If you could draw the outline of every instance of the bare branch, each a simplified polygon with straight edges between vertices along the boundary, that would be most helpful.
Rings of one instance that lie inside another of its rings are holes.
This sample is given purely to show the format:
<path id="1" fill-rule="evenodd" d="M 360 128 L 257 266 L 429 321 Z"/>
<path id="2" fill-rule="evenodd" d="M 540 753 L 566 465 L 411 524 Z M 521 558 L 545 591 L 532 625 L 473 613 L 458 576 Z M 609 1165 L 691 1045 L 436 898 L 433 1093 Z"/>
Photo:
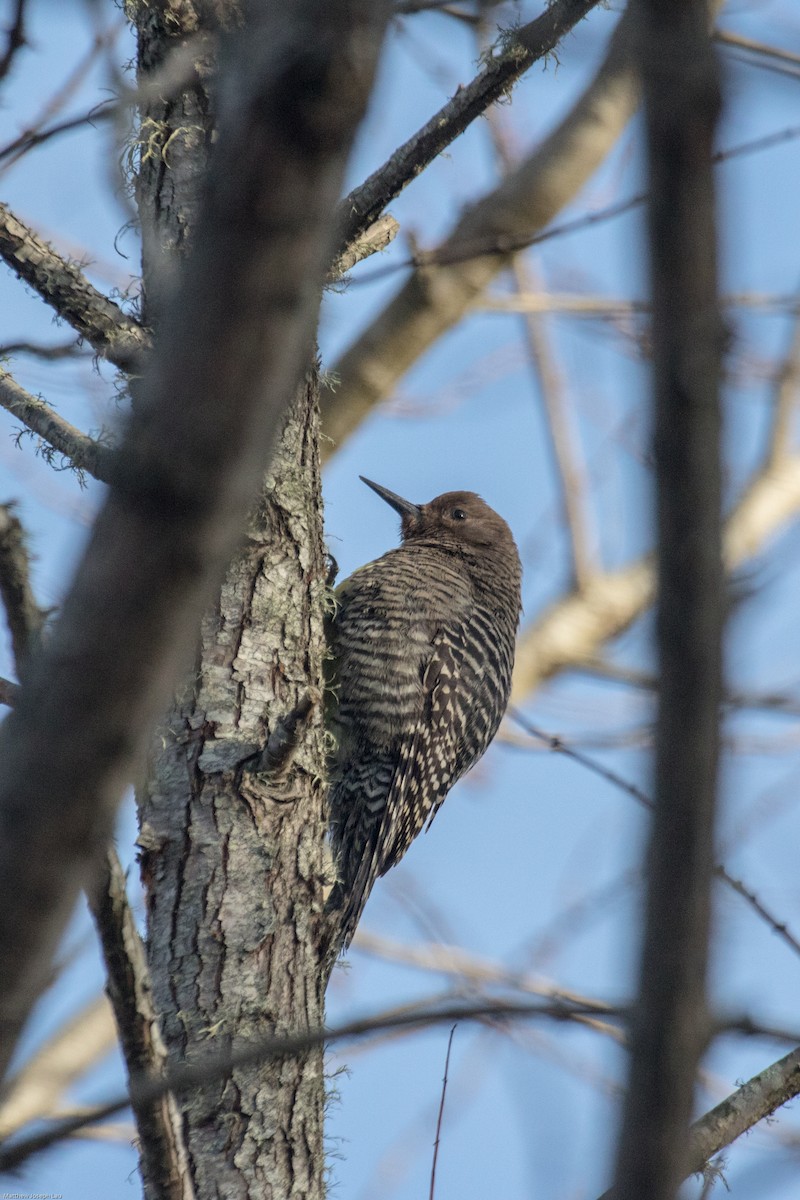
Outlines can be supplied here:
<path id="1" fill-rule="evenodd" d="M 455 1023 L 451 1028 L 448 1040 L 441 1094 L 437 1118 L 430 1182 L 429 1200 L 435 1200 L 435 1185 L 437 1164 L 448 1080 L 449 1066 L 453 1040 L 457 1026 Z"/>
<path id="2" fill-rule="evenodd" d="M 331 251 L 331 218 L 356 124 L 362 115 L 388 13 L 382 4 L 344 0 L 300 0 L 290 14 L 254 3 L 236 41 L 235 67 L 221 85 L 221 122 L 195 241 L 136 404 L 115 481 L 46 649 L 35 661 L 18 702 L 0 730 L 0 1057 L 4 1068 L 46 974 L 50 958 L 80 889 L 90 878 L 98 853 L 109 841 L 117 802 L 141 752 L 150 723 L 160 711 L 195 639 L 198 623 L 241 533 L 248 507 L 280 435 L 285 412 L 302 376 L 317 319 L 321 286 Z"/>
<path id="3" fill-rule="evenodd" d="M 66 458 L 76 470 L 85 471 L 102 482 L 111 482 L 118 459 L 117 451 L 89 437 L 58 415 L 46 402 L 23 389 L 8 372 L 0 368 L 0 405 L 13 415 L 26 427 L 50 447 Z"/>
<path id="4" fill-rule="evenodd" d="M 0 345 L 0 360 L 16 354 L 23 354 L 46 361 L 52 361 L 88 355 L 89 351 L 83 350 L 79 342 L 73 338 L 67 342 L 46 345 L 27 341 L 10 342 Z"/>
<path id="5" fill-rule="evenodd" d="M 130 1079 L 163 1077 L 167 1057 L 152 996 L 145 951 L 128 900 L 124 872 L 114 849 L 107 853 L 97 884 L 89 893 L 89 903 L 100 939 L 108 977 L 108 990 Z M 167 1093 L 151 1101 L 139 1101 L 133 1095 L 132 1102 L 138 1132 L 142 1175 L 148 1195 L 164 1200 L 194 1200 L 191 1174 L 187 1168 L 181 1113 L 174 1096 Z"/>
<path id="6" fill-rule="evenodd" d="M 105 996 L 98 996 L 62 1025 L 56 1032 L 20 1069 L 14 1078 L 10 1080 L 0 1108 L 0 1139 L 5 1139 L 30 1122 L 53 1114 L 61 1102 L 64 1092 L 112 1049 L 116 1042 L 116 1030 L 110 1006 Z"/>
<path id="7" fill-rule="evenodd" d="M 529 67 L 555 49 L 560 40 L 595 6 L 598 0 L 555 0 L 537 19 L 505 35 L 499 52 L 492 56 L 478 76 L 463 88 L 418 131 L 393 153 L 392 157 L 341 202 L 339 211 L 342 224 L 341 245 L 348 248 L 380 215 L 386 206 L 492 103 L 504 95 Z"/>
<path id="8" fill-rule="evenodd" d="M 468 210 L 436 253 L 455 260 L 448 265 L 418 267 L 406 284 L 332 369 L 342 382 L 335 393 L 322 393 L 323 428 L 335 445 L 340 447 L 375 404 L 388 395 L 402 374 L 443 332 L 457 322 L 494 277 L 510 262 L 515 240 L 527 244 L 583 186 L 617 140 L 638 103 L 638 89 L 628 45 L 631 18 L 626 14 L 619 23 L 599 72 L 559 127 L 495 190 Z M 476 258 L 471 255 L 476 243 L 507 241 L 509 251 Z M 464 259 L 463 248 L 470 247 L 470 256 Z"/>
<path id="9" fill-rule="evenodd" d="M 561 738 L 539 729 L 511 705 L 508 711 L 509 717 L 531 736 L 546 745 L 549 749 L 570 759 L 621 790 L 650 812 L 654 809 L 654 802 L 641 788 L 608 767 L 603 763 L 570 745 Z M 768 909 L 749 886 L 731 874 L 723 863 L 716 863 L 712 872 L 733 891 L 745 900 L 759 918 L 796 954 L 800 955 L 800 942 L 791 932 L 786 922 L 779 919 Z"/>
<path id="10" fill-rule="evenodd" d="M 800 1049 L 796 1049 L 754 1076 L 711 1110 L 698 1119 L 691 1127 L 691 1143 L 689 1167 L 686 1174 L 701 1172 L 712 1158 L 739 1137 L 800 1093 Z"/>
<path id="11" fill-rule="evenodd" d="M 10 505 L 0 505 L 0 595 L 5 608 L 18 675 L 24 673 L 28 659 L 37 646 L 43 622 L 42 614 L 35 600 L 31 587 L 29 561 L 22 525 Z"/>
<path id="12" fill-rule="evenodd" d="M 0 204 L 0 255 L 16 274 L 30 286 L 100 354 L 122 370 L 132 371 L 140 367 L 145 353 L 150 347 L 150 335 L 111 300 L 91 285 L 80 269 L 60 256 L 12 213 L 6 205 Z"/>

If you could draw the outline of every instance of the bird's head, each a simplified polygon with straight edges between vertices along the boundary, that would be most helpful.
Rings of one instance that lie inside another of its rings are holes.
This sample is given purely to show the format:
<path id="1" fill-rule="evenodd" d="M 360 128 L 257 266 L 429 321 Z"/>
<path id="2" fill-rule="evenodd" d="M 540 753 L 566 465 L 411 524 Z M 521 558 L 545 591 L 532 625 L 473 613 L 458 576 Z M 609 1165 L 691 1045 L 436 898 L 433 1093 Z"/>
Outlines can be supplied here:
<path id="1" fill-rule="evenodd" d="M 446 492 L 425 504 L 418 505 L 404 499 L 386 488 L 360 476 L 363 482 L 400 514 L 403 543 L 422 541 L 439 541 L 448 545 L 462 546 L 466 550 L 471 547 L 491 548 L 516 554 L 516 549 L 510 529 L 504 520 L 476 493 L 465 491 Z"/>

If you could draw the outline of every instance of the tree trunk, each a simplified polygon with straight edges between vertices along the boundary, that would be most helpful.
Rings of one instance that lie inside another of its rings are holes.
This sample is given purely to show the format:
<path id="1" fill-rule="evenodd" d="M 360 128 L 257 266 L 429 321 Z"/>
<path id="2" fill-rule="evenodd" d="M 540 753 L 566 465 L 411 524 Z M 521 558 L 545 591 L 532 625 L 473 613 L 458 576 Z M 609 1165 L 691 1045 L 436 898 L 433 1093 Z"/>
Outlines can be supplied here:
<path id="1" fill-rule="evenodd" d="M 248 772 L 243 762 L 264 745 L 278 718 L 292 711 L 310 684 L 321 689 L 322 622 L 325 570 L 321 531 L 315 375 L 296 402 L 244 548 L 228 572 L 217 609 L 204 620 L 196 674 L 155 740 L 150 777 L 141 806 L 143 873 L 148 893 L 149 955 L 154 994 L 169 1052 L 199 1062 L 208 1051 L 323 1024 L 324 966 L 319 952 L 325 870 L 322 723 L 317 706 L 286 780 L 271 782 Z M 230 1078 L 186 1098 L 186 1138 L 197 1197 L 322 1196 L 323 1055 L 319 1048 L 299 1058 L 235 1070 Z"/>
<path id="2" fill-rule="evenodd" d="M 227 573 L 216 608 L 204 619 L 194 672 L 153 741 L 148 779 L 140 794 L 142 869 L 148 904 L 148 955 L 155 1001 L 169 1054 L 196 1063 L 209 1051 L 323 1024 L 325 971 L 319 950 L 325 873 L 324 752 L 320 705 L 314 708 L 286 778 L 268 780 L 247 770 L 246 760 L 262 749 L 275 725 L 311 690 L 322 690 L 323 608 L 326 579 L 318 454 L 318 373 L 315 365 L 296 399 L 241 550 Z M 319 1049 L 286 1061 L 237 1069 L 227 1078 L 181 1099 L 190 1174 L 196 1197 L 321 1197 L 323 1193 L 323 1053 Z M 142 221 L 145 309 L 157 339 L 159 311 L 176 263 L 190 241 L 213 128 L 213 103 L 202 83 L 142 113 L 137 197 Z M 233 5 L 137 6 L 140 79 L 164 62 L 171 46 L 233 12 Z M 202 62 L 200 79 L 209 78 L 208 61 Z"/>

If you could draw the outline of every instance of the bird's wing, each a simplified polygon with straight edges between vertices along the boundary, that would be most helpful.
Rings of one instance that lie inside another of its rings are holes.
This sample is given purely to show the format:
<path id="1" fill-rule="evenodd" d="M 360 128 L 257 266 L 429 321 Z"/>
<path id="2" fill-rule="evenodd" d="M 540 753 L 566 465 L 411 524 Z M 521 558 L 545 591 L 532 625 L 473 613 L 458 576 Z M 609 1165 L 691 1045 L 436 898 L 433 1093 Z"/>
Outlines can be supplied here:
<path id="1" fill-rule="evenodd" d="M 382 848 L 378 871 L 382 875 L 400 859 L 425 824 L 431 822 L 451 787 L 472 764 L 477 754 L 465 754 L 465 735 L 480 668 L 473 665 L 467 668 L 467 636 L 463 627 L 451 627 L 440 628 L 433 637 L 431 655 L 422 668 L 421 702 L 415 721 L 402 740 L 397 766 L 389 790 L 376 845 Z"/>

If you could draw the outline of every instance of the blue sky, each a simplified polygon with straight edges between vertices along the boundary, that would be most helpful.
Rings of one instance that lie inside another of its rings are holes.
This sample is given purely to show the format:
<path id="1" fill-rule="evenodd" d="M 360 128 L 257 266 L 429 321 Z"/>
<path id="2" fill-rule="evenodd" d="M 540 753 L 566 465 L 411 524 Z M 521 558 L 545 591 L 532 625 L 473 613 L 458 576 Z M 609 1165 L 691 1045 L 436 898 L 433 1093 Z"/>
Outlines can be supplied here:
<path id="1" fill-rule="evenodd" d="M 365 913 L 364 929 L 407 946 L 439 937 L 494 963 L 536 971 L 566 988 L 612 1000 L 629 995 L 639 917 L 638 854 L 647 824 L 630 798 L 572 761 L 498 742 L 471 776 L 462 781 L 402 864 L 378 885 Z M 509 520 L 523 554 L 526 621 L 564 592 L 569 559 L 539 393 L 526 363 L 519 317 L 476 311 L 442 339 L 403 380 L 397 393 L 337 453 L 325 471 L 326 529 L 342 575 L 397 543 L 396 516 L 357 480 L 362 473 L 419 502 L 455 487 L 478 491 Z M 592 1198 L 607 1185 L 625 1055 L 611 1039 L 559 1025 L 525 1027 L 509 1033 L 460 1026 L 455 1035 L 438 1173 L 438 1197 Z M 621 565 L 651 547 L 647 366 L 628 338 L 608 326 L 564 317 L 548 322 L 590 481 L 593 523 L 604 566 Z M 448 1030 L 330 1057 L 338 1094 L 328 1121 L 335 1195 L 353 1200 L 426 1196 Z M 744 711 L 727 722 L 720 830 L 727 865 L 800 934 L 797 718 Z M 92 261 L 89 274 L 103 289 L 125 289 L 138 270 L 138 243 L 125 206 L 112 192 L 118 154 L 106 129 L 59 138 L 0 176 L 4 200 L 63 250 Z M 791 296 L 800 280 L 796 217 L 800 144 L 791 139 L 771 150 L 730 160 L 718 169 L 723 292 Z M 476 70 L 470 30 L 439 14 L 408 20 L 391 38 L 376 93 L 349 170 L 349 184 L 361 180 Z M 800 695 L 800 639 L 797 618 L 800 528 L 787 527 L 747 569 L 747 599 L 736 609 L 728 634 L 728 680 L 738 688 Z M 0 500 L 17 499 L 32 540 L 36 589 L 43 605 L 59 603 L 101 491 L 45 466 L 28 440 L 15 448 L 13 421 L 0 413 Z M 541 689 L 527 710 L 538 725 L 566 736 L 630 780 L 648 787 L 650 693 L 572 672 Z M 734 895 L 717 892 L 713 988 L 724 1008 L 795 1027 L 800 961 Z M 740 307 L 731 311 L 730 377 L 726 389 L 726 482 L 732 499 L 760 459 L 770 415 L 770 374 L 789 342 L 787 313 Z M 643 299 L 647 284 L 641 213 L 546 243 L 536 261 L 551 291 Z M 434 246 L 465 203 L 492 188 L 495 176 L 487 123 L 480 120 L 391 207 L 404 232 L 379 265 L 403 262 L 405 233 Z M 531 71 L 502 112 L 521 152 L 535 144 L 587 84 L 618 14 L 598 10 L 567 39 L 556 63 Z M 31 118 L 88 45 L 87 8 L 34 2 L 31 51 L 19 59 L 0 114 L 5 143 Z M 18 1190 L 54 1191 L 83 1200 L 140 1194 L 131 1147 L 83 1143 L 56 1151 L 25 1171 Z M 718 139 L 723 149 L 798 124 L 799 81 L 757 69 L 726 56 L 726 110 Z M 448 982 L 443 977 L 354 950 L 329 989 L 330 1021 L 433 994 Z M 729 1152 L 727 1179 L 736 1200 L 797 1197 L 797 1120 L 791 1110 Z M 116 421 L 112 373 L 81 362 L 51 366 L 20 355 L 11 369 L 80 428 L 95 431 Z M 327 296 L 319 337 L 329 367 L 405 278 L 398 271 Z M 68 940 L 86 947 L 42 1005 L 25 1041 L 31 1047 L 102 985 L 88 918 L 80 912 Z M 562 217 L 595 211 L 636 191 L 642 183 L 638 125 L 634 121 L 605 165 Z M 709 1053 L 699 1109 L 785 1052 L 775 1043 L 725 1038 Z M 5 270 L 0 275 L 1 341 L 67 339 L 46 308 Z M 727 29 L 800 52 L 800 16 L 788 0 L 731 7 L 722 22 Z M 650 623 L 645 618 L 610 649 L 614 662 L 639 671 L 651 670 Z M 100 60 L 64 111 L 82 112 L 104 95 L 109 81 Z M 116 1058 L 94 1072 L 77 1099 L 98 1099 L 122 1079 Z M 119 853 L 130 862 L 135 825 L 129 806 L 120 821 Z M 119 62 L 132 54 L 124 31 L 115 48 Z M 103 22 L 120 18 L 108 4 Z"/>

